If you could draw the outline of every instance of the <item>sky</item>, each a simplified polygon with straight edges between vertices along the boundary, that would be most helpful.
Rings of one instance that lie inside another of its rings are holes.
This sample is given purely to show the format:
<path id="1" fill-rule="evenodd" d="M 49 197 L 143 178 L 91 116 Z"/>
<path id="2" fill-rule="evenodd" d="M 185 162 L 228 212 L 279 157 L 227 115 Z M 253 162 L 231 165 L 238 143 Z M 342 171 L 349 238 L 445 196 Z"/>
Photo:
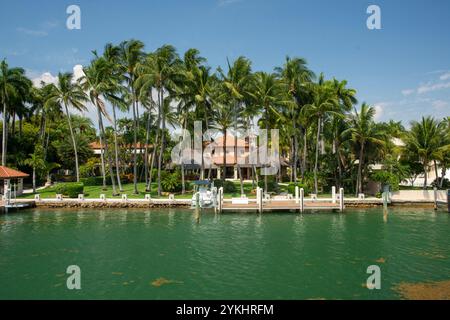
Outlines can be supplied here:
<path id="1" fill-rule="evenodd" d="M 78 71 L 92 59 L 92 49 L 101 52 L 107 42 L 117 43 L 132 38 L 142 40 L 149 52 L 165 44 L 174 45 L 182 55 L 188 48 L 198 48 L 213 69 L 226 66 L 226 58 L 232 60 L 242 55 L 252 60 L 252 70 L 270 72 L 285 61 L 286 56 L 305 58 L 312 70 L 318 74 L 322 71 L 326 78 L 346 79 L 349 86 L 356 89 L 358 100 L 374 106 L 377 111 L 376 117 L 378 121 L 401 120 L 406 126 L 412 120 L 419 120 L 424 114 L 440 118 L 450 115 L 450 0 L 340 0 L 167 0 L 163 1 L 149 0 L 100 0 L 88 1 L 42 0 L 38 1 L 16 0 L 12 1 L 0 0 L 1 16 L 0 23 L 0 59 L 6 58 L 10 66 L 21 66 L 27 71 L 27 75 L 37 83 L 42 79 L 50 80 L 60 71 Z M 69 16 L 65 11 L 69 5 L 79 5 L 81 12 L 81 30 L 69 30 L 65 24 Z M 378 5 L 381 11 L 381 30 L 369 30 L 366 23 L 369 16 L 366 9 L 371 5 Z"/>

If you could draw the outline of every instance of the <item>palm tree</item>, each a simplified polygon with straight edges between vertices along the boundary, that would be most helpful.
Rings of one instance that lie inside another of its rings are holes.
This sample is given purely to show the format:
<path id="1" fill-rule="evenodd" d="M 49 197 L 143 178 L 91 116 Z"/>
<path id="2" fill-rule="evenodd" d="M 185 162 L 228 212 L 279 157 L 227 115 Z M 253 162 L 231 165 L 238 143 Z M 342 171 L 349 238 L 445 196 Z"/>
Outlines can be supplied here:
<path id="1" fill-rule="evenodd" d="M 305 115 L 313 119 L 316 119 L 317 123 L 316 145 L 315 152 L 314 179 L 314 189 L 316 194 L 318 194 L 318 174 L 319 154 L 319 150 L 321 145 L 321 135 L 323 122 L 327 116 L 332 115 L 339 117 L 343 115 L 339 112 L 338 101 L 334 92 L 327 83 L 323 81 L 323 76 L 321 76 L 318 84 L 312 85 L 313 98 L 309 104 L 305 105 L 302 111 Z"/>
<path id="2" fill-rule="evenodd" d="M 351 134 L 352 139 L 359 148 L 359 159 L 358 168 L 356 189 L 355 193 L 358 194 L 363 192 L 363 182 L 362 171 L 364 159 L 365 147 L 368 142 L 379 146 L 383 145 L 384 133 L 378 125 L 374 122 L 375 108 L 363 103 L 359 112 L 355 109 L 354 113 L 350 116 L 349 123 L 350 127 L 345 131 Z"/>
<path id="3" fill-rule="evenodd" d="M 124 192 L 123 191 L 120 174 L 119 147 L 118 144 L 117 123 L 116 108 L 123 112 L 128 111 L 129 105 L 125 101 L 126 92 L 126 88 L 121 85 L 124 79 L 122 71 L 122 66 L 120 63 L 121 54 L 121 50 L 119 46 L 115 46 L 110 43 L 106 44 L 104 49 L 103 58 L 107 61 L 109 66 L 108 70 L 109 74 L 109 80 L 113 88 L 118 92 L 121 97 L 113 96 L 109 99 L 112 106 L 113 116 L 114 140 L 114 149 L 116 170 L 117 180 L 120 192 Z"/>
<path id="4" fill-rule="evenodd" d="M 158 96 L 158 122 L 160 125 L 161 146 L 158 161 L 158 195 L 161 195 L 161 172 L 164 148 L 165 144 L 166 115 L 164 111 L 164 101 L 167 95 L 171 94 L 174 90 L 179 77 L 180 77 L 181 61 L 178 56 L 174 47 L 169 45 L 165 45 L 155 51 L 147 56 L 144 62 L 139 65 L 138 72 L 139 76 L 136 82 L 136 90 L 150 92 L 154 87 Z"/>
<path id="5" fill-rule="evenodd" d="M 106 189 L 106 183 L 105 156 L 107 156 L 109 172 L 113 190 L 113 195 L 117 195 L 115 180 L 111 156 L 108 150 L 108 141 L 105 134 L 105 130 L 103 122 L 103 115 L 112 122 L 107 112 L 105 104 L 105 100 L 111 100 L 116 101 L 118 98 L 114 96 L 115 91 L 117 91 L 115 84 L 112 80 L 110 72 L 110 65 L 105 59 L 96 57 L 88 68 L 84 68 L 84 75 L 79 80 L 79 82 L 83 88 L 88 94 L 90 100 L 97 110 L 101 151 L 101 158 L 103 181 L 103 188 Z"/>
<path id="6" fill-rule="evenodd" d="M 226 175 L 226 155 L 227 135 L 227 131 L 235 124 L 234 109 L 228 105 L 224 104 L 219 104 L 214 107 L 211 117 L 213 123 L 212 128 L 216 129 L 221 131 L 223 138 L 223 158 L 222 173 L 221 177 L 222 181 L 225 181 Z"/>
<path id="7" fill-rule="evenodd" d="M 74 131 L 72 126 L 71 115 L 69 111 L 69 106 L 79 111 L 85 111 L 87 110 L 84 104 L 89 99 L 81 87 L 73 78 L 73 73 L 59 73 L 57 83 L 56 85 L 52 84 L 51 94 L 46 102 L 46 106 L 56 106 L 65 111 L 71 136 L 75 160 L 76 178 L 78 183 L 80 180 L 77 147 Z"/>
<path id="8" fill-rule="evenodd" d="M 271 114 L 275 114 L 278 118 L 280 114 L 276 107 L 282 103 L 283 87 L 282 83 L 275 74 L 270 74 L 263 72 L 257 72 L 254 79 L 253 86 L 251 90 L 250 94 L 255 105 L 264 111 L 263 122 L 268 133 Z M 268 182 L 267 175 L 264 175 L 265 192 L 269 191 L 268 190 Z"/>
<path id="9" fill-rule="evenodd" d="M 442 137 L 442 132 L 438 122 L 433 117 L 422 117 L 421 122 L 412 121 L 410 130 L 406 136 L 406 148 L 419 156 L 424 170 L 424 182 L 423 189 L 426 189 L 428 185 L 428 174 L 427 174 L 430 162 L 431 161 L 436 159 L 436 153 L 441 146 Z"/>
<path id="10" fill-rule="evenodd" d="M 249 94 L 250 85 L 252 81 L 251 61 L 243 56 L 239 56 L 232 64 L 227 60 L 228 70 L 226 76 L 219 68 L 219 73 L 221 74 L 225 90 L 229 93 L 234 104 L 235 127 L 234 130 L 234 155 L 240 182 L 240 186 L 241 194 L 244 194 L 242 172 L 238 162 L 237 147 L 238 136 L 237 129 L 238 118 L 244 109 L 245 109 L 244 104 Z"/>
<path id="11" fill-rule="evenodd" d="M 25 160 L 23 164 L 28 165 L 33 168 L 32 169 L 32 181 L 33 193 L 36 193 L 36 171 L 38 170 L 42 170 L 46 168 L 46 165 L 44 159 L 43 149 L 41 145 L 36 143 L 34 153 L 30 154 L 28 159 Z"/>
<path id="12" fill-rule="evenodd" d="M 20 68 L 10 68 L 4 59 L 0 64 L 0 101 L 3 107 L 3 116 L 2 149 L 2 165 L 6 166 L 7 146 L 7 129 L 8 119 L 7 115 L 10 102 L 14 99 L 21 99 L 26 95 L 27 95 L 32 85 L 30 80 L 26 78 L 24 69 Z"/>
<path id="13" fill-rule="evenodd" d="M 297 182 L 298 144 L 298 137 L 299 135 L 297 131 L 298 121 L 298 116 L 305 102 L 305 83 L 309 83 L 315 76 L 313 72 L 307 67 L 307 61 L 302 58 L 291 58 L 287 55 L 285 63 L 282 68 L 278 67 L 274 69 L 286 86 L 287 93 L 292 97 L 293 103 L 287 104 L 286 116 L 291 119 L 291 123 L 292 129 L 291 133 L 292 145 L 292 169 L 294 182 Z M 300 132 L 302 131 L 301 124 L 300 126 Z"/>
<path id="14" fill-rule="evenodd" d="M 132 109 L 133 119 L 133 135 L 134 141 L 133 164 L 133 173 L 134 195 L 139 193 L 137 186 L 137 155 L 138 135 L 137 137 L 138 129 L 138 121 L 137 117 L 138 109 L 138 95 L 135 86 L 135 82 L 137 77 L 136 72 L 136 67 L 143 57 L 143 51 L 144 45 L 141 41 L 135 40 L 130 40 L 120 43 L 120 57 L 121 58 L 120 65 L 122 66 L 124 78 L 128 88 L 128 92 Z"/>

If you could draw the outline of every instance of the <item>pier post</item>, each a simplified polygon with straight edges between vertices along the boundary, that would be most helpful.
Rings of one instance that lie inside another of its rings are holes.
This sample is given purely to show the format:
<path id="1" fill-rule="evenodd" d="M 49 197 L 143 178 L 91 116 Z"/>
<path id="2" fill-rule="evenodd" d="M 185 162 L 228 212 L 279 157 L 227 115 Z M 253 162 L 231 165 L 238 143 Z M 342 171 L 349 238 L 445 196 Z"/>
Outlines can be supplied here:
<path id="1" fill-rule="evenodd" d="M 344 210 L 344 189 L 342 188 L 340 188 L 339 193 L 339 207 L 341 212 L 345 211 Z"/>
<path id="2" fill-rule="evenodd" d="M 298 204 L 299 202 L 299 187 L 297 186 L 295 186 L 295 203 Z"/>
<path id="3" fill-rule="evenodd" d="M 263 196 L 262 188 L 259 188 L 258 186 L 257 191 L 257 199 L 258 209 L 258 213 L 260 213 L 260 215 L 263 211 L 263 198 L 262 194 Z"/>
<path id="4" fill-rule="evenodd" d="M 300 212 L 303 213 L 304 211 L 304 190 L 302 187 L 300 190 Z"/>
<path id="5" fill-rule="evenodd" d="M 438 209 L 437 198 L 437 187 L 435 187 L 433 188 L 434 202 L 434 210 L 437 210 Z"/>
<path id="6" fill-rule="evenodd" d="M 219 213 L 222 213 L 223 205 L 223 187 L 220 187 L 218 191 L 218 201 Z"/>
<path id="7" fill-rule="evenodd" d="M 336 202 L 336 187 L 334 186 L 332 186 L 332 203 L 335 204 Z"/>

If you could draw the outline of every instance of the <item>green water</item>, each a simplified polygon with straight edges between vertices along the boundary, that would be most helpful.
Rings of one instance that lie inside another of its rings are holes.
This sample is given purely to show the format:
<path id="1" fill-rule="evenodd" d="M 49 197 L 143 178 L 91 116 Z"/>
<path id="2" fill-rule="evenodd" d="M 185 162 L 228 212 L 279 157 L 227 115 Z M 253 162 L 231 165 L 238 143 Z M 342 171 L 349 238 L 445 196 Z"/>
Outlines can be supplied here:
<path id="1" fill-rule="evenodd" d="M 380 209 L 360 210 L 347 210 L 345 214 L 331 213 L 301 214 L 227 214 L 216 216 L 212 213 L 202 214 L 199 224 L 192 210 L 31 210 L 0 216 L 0 298 L 5 299 L 196 299 L 395 299 L 400 297 L 392 287 L 402 282 L 417 282 L 450 280 L 450 214 L 436 213 L 429 209 L 392 209 L 386 222 Z M 365 287 L 367 266 L 375 264 L 381 267 L 381 290 L 369 290 Z M 66 267 L 77 264 L 81 269 L 81 290 L 68 290 L 66 286 Z M 160 278 L 166 279 L 170 282 L 157 286 L 151 283 Z"/>

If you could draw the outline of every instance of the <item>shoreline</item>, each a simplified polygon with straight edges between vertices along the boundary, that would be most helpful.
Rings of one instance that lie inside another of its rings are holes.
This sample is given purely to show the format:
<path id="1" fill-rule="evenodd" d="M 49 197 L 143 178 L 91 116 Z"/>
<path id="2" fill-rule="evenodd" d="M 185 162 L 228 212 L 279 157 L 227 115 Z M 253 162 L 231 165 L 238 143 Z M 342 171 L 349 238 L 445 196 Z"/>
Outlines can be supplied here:
<path id="1" fill-rule="evenodd" d="M 117 199 L 86 199 L 82 200 L 76 199 L 64 199 L 60 200 L 52 199 L 43 199 L 39 200 L 29 199 L 18 199 L 16 203 L 21 204 L 26 204 L 26 208 L 18 208 L 16 209 L 37 208 L 50 209 L 71 208 L 75 209 L 80 208 L 86 209 L 91 208 L 109 208 L 114 209 L 139 208 L 144 209 L 153 208 L 157 209 L 172 208 L 180 208 L 191 209 L 191 199 L 153 199 L 149 200 L 143 199 L 129 199 L 125 200 Z M 382 207 L 384 202 L 380 199 L 367 199 L 363 200 L 357 199 L 345 199 L 344 204 L 346 208 L 363 208 Z M 397 200 L 389 202 L 388 207 L 404 207 L 427 208 L 434 209 L 434 201 L 424 200 L 410 201 L 412 200 L 402 201 Z"/>

